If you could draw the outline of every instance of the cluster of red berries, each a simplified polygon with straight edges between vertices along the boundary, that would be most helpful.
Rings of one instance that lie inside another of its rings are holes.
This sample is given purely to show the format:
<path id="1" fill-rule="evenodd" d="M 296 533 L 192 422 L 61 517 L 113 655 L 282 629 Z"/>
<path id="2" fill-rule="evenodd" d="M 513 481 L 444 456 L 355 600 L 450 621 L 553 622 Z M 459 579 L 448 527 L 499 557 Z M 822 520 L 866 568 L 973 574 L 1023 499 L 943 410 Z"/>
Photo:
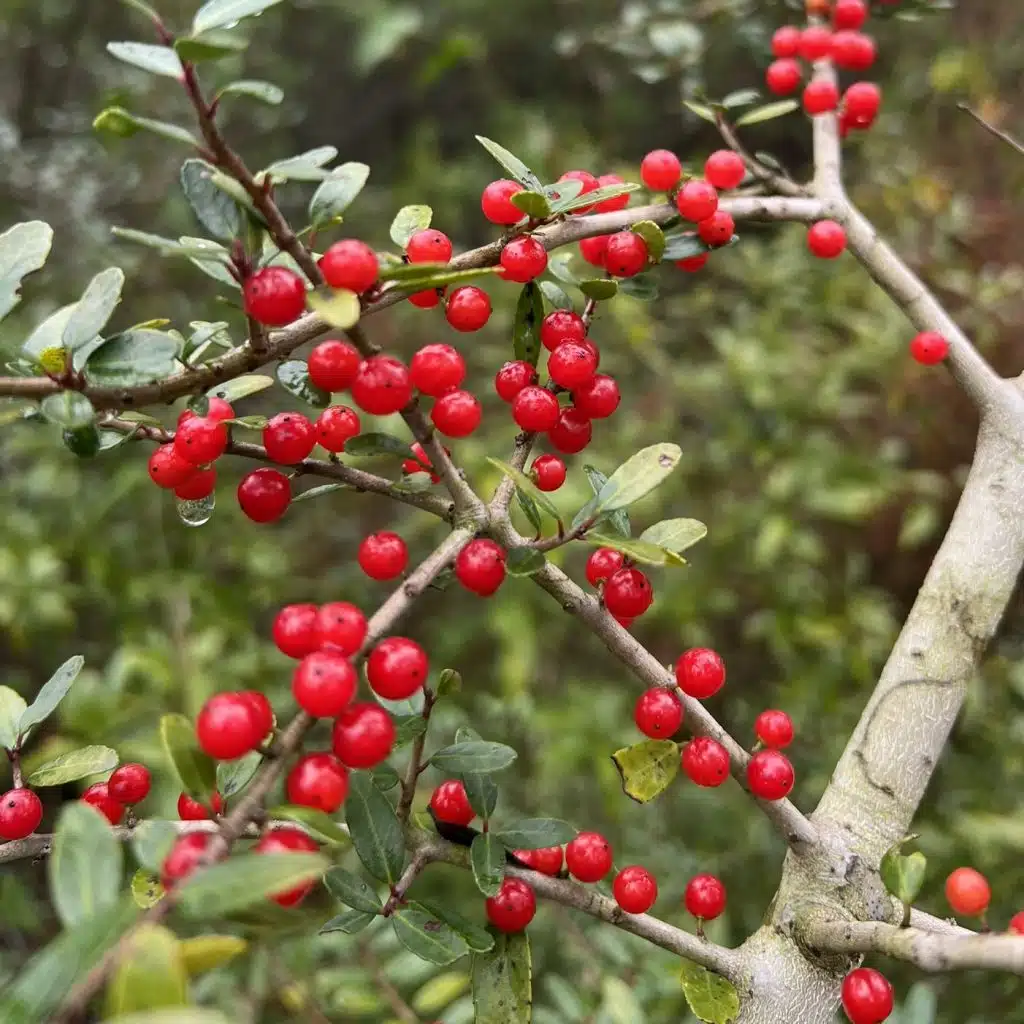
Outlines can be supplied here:
<path id="1" fill-rule="evenodd" d="M 589 556 L 585 570 L 588 582 L 599 590 L 604 607 L 620 625 L 627 628 L 653 605 L 654 598 L 653 588 L 648 577 L 640 570 L 628 563 L 624 555 L 619 551 L 609 548 L 598 548 Z"/>

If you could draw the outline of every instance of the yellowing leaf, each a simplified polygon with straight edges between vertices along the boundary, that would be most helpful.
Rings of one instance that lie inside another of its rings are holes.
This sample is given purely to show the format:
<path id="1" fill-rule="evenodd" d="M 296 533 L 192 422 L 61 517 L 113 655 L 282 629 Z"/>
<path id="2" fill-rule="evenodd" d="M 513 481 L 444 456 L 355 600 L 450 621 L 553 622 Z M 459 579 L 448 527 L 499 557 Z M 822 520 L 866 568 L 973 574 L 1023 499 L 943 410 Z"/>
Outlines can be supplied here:
<path id="1" fill-rule="evenodd" d="M 681 969 L 681 981 L 684 994 L 692 1012 L 706 1024 L 729 1024 L 738 1017 L 740 1009 L 739 996 L 735 988 L 728 980 L 684 958 Z"/>
<path id="2" fill-rule="evenodd" d="M 240 937 L 223 935 L 205 935 L 181 941 L 179 945 L 181 955 L 187 974 L 194 975 L 219 967 L 245 952 L 248 948 L 248 942 Z"/>
<path id="3" fill-rule="evenodd" d="M 680 754 L 678 745 L 673 740 L 657 740 L 649 739 L 617 751 L 611 756 L 622 780 L 623 789 L 627 796 L 640 803 L 649 802 L 662 792 L 672 781 L 678 773 L 680 766 Z"/>

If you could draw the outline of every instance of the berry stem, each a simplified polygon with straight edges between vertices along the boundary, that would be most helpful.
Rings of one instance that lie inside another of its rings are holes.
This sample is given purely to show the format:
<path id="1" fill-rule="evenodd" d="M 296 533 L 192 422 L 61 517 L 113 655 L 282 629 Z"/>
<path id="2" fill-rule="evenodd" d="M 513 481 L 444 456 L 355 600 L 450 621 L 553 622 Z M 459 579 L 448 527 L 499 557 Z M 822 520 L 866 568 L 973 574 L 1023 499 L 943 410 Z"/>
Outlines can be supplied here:
<path id="1" fill-rule="evenodd" d="M 434 859 L 429 848 L 421 846 L 415 853 L 399 879 L 392 888 L 391 895 L 385 904 L 381 912 L 382 916 L 387 917 L 392 915 L 398 907 L 404 903 L 407 892 L 423 869 Z"/>
<path id="2" fill-rule="evenodd" d="M 716 115 L 716 125 L 723 140 L 732 150 L 740 156 L 751 173 L 762 182 L 779 194 L 793 196 L 808 195 L 808 190 L 791 179 L 788 175 L 774 172 L 755 158 L 744 146 L 734 128 L 727 120 L 722 112 L 718 111 Z"/>
<path id="3" fill-rule="evenodd" d="M 408 821 L 413 803 L 418 778 L 423 769 L 422 759 L 426 738 L 427 728 L 414 740 L 405 777 L 401 784 L 402 791 L 397 810 L 397 816 L 403 824 Z M 424 705 L 421 713 L 425 726 L 429 726 L 430 717 L 436 698 L 434 692 L 427 687 L 423 687 Z"/>

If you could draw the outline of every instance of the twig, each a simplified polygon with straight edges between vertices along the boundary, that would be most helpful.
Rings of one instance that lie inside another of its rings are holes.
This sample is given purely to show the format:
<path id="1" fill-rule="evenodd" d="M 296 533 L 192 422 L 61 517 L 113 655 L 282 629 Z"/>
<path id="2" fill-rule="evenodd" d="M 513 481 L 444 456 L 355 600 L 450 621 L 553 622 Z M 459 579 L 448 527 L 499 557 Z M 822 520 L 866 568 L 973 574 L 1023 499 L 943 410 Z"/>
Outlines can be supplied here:
<path id="1" fill-rule="evenodd" d="M 421 771 L 421 763 L 426 739 L 427 729 L 435 699 L 434 692 L 424 687 L 424 705 L 421 714 L 425 727 L 422 733 L 415 738 L 411 749 L 410 758 L 405 777 L 401 784 L 402 788 L 401 796 L 397 809 L 397 815 L 400 821 L 404 823 L 408 821 L 415 795 L 419 775 Z"/>
<path id="2" fill-rule="evenodd" d="M 1024 156 L 1024 145 L 1008 133 L 996 127 L 971 108 L 968 104 L 962 102 L 957 104 L 958 108 L 967 113 L 979 124 L 990 133 L 1020 154 Z"/>
<path id="3" fill-rule="evenodd" d="M 435 859 L 430 848 L 415 848 L 412 858 L 399 879 L 392 888 L 391 893 L 381 912 L 382 916 L 389 917 L 404 903 L 407 892 L 424 868 Z"/>
<path id="4" fill-rule="evenodd" d="M 720 134 L 728 146 L 739 155 L 753 175 L 782 195 L 796 196 L 807 195 L 807 190 L 793 181 L 787 176 L 773 171 L 755 158 L 744 146 L 734 128 L 720 111 L 716 116 L 716 124 Z"/>

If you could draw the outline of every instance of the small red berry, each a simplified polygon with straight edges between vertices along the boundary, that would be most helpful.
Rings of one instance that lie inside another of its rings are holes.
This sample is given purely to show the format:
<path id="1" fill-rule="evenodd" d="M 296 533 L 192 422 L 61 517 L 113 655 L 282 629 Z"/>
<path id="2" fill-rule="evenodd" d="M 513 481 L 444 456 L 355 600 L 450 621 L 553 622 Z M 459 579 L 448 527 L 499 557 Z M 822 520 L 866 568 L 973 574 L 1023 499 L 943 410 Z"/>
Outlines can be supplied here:
<path id="1" fill-rule="evenodd" d="M 268 455 L 273 461 L 287 465 L 297 464 L 309 456 L 316 444 L 316 434 L 312 423 L 303 415 L 291 411 L 274 415 L 267 423 L 263 430 L 263 443 Z"/>
<path id="2" fill-rule="evenodd" d="M 592 425 L 590 419 L 577 408 L 570 406 L 560 410 L 556 423 L 547 431 L 548 442 L 557 450 L 565 454 L 576 454 L 585 449 L 592 439 Z"/>
<path id="3" fill-rule="evenodd" d="M 867 128 L 872 124 L 880 109 L 882 97 L 881 89 L 875 84 L 870 82 L 858 82 L 851 85 L 846 91 L 843 97 L 843 112 L 851 127 L 860 128 Z"/>
<path id="4" fill-rule="evenodd" d="M 523 186 L 517 182 L 506 179 L 499 179 L 488 184 L 481 195 L 481 208 L 486 219 L 492 223 L 500 225 L 512 225 L 523 219 L 525 214 L 510 201 L 512 196 L 524 190 Z"/>
<path id="5" fill-rule="evenodd" d="M 439 432 L 447 437 L 460 438 L 468 436 L 474 432 L 479 425 L 482 417 L 482 407 L 474 395 L 464 390 L 454 390 L 448 392 L 436 400 L 431 412 L 431 420 Z"/>
<path id="6" fill-rule="evenodd" d="M 244 304 L 246 313 L 261 324 L 274 327 L 286 326 L 296 320 L 305 309 L 306 299 L 305 287 L 301 278 L 291 270 L 278 266 L 268 266 L 251 275 L 244 284 Z"/>
<path id="7" fill-rule="evenodd" d="M 700 874 L 691 879 L 687 884 L 684 895 L 684 903 L 688 912 L 693 916 L 701 920 L 714 920 L 724 911 L 726 903 L 726 890 L 721 881 L 711 874 Z"/>
<path id="8" fill-rule="evenodd" d="M 211 419 L 218 420 L 229 420 L 235 417 L 234 409 L 226 400 L 216 396 L 208 396 L 207 401 L 207 409 L 206 416 Z M 196 415 L 194 411 L 186 408 L 179 415 L 177 422 L 179 426 L 187 420 Z"/>
<path id="9" fill-rule="evenodd" d="M 651 738 L 662 739 L 670 737 L 677 732 L 683 720 L 684 712 L 682 703 L 673 691 L 664 687 L 654 687 L 644 692 L 637 700 L 634 711 L 634 720 L 641 733 Z"/>
<path id="10" fill-rule="evenodd" d="M 196 466 L 181 455 L 174 444 L 163 444 L 152 453 L 148 462 L 148 473 L 151 480 L 159 487 L 167 489 L 173 489 L 183 484 L 191 478 L 196 470 Z"/>
<path id="11" fill-rule="evenodd" d="M 696 256 L 685 258 L 681 260 L 675 261 L 675 266 L 683 271 L 691 273 L 698 271 L 704 267 L 708 261 L 708 254 L 704 253 Z"/>
<path id="12" fill-rule="evenodd" d="M 527 283 L 541 274 L 547 267 L 548 257 L 544 246 L 536 239 L 530 236 L 519 236 L 506 244 L 501 253 L 500 260 L 505 279 L 520 283 Z"/>
<path id="13" fill-rule="evenodd" d="M 835 259 L 845 250 L 847 240 L 845 231 L 841 225 L 831 220 L 821 220 L 812 225 L 808 232 L 807 241 L 810 251 L 816 256 L 823 259 Z"/>
<path id="14" fill-rule="evenodd" d="M 490 539 L 479 538 L 472 541 L 460 552 L 455 561 L 454 568 L 456 577 L 464 587 L 479 596 L 485 597 L 493 595 L 504 581 L 506 573 L 506 552 L 500 545 Z"/>
<path id="15" fill-rule="evenodd" d="M 614 413 L 620 403 L 621 397 L 617 382 L 609 375 L 595 374 L 587 381 L 573 389 L 573 403 L 580 413 L 591 419 L 606 418 Z"/>
<path id="16" fill-rule="evenodd" d="M 427 655 L 420 645 L 406 637 L 388 637 L 380 642 L 371 652 L 366 662 L 366 674 L 371 689 L 379 696 L 387 700 L 404 700 L 422 688 L 428 676 L 429 666 Z"/>
<path id="17" fill-rule="evenodd" d="M 506 933 L 514 933 L 523 931 L 533 919 L 536 909 L 536 897 L 529 885 L 517 878 L 506 877 L 502 882 L 500 890 L 495 896 L 487 899 L 485 903 L 486 914 L 489 921 L 497 930 Z"/>
<path id="18" fill-rule="evenodd" d="M 451 259 L 453 248 L 451 241 L 444 233 L 436 229 L 428 228 L 417 232 L 411 236 L 406 246 L 406 255 L 409 263 L 437 262 L 446 263 Z"/>
<path id="19" fill-rule="evenodd" d="M 560 873 L 563 863 L 563 851 L 561 846 L 550 847 L 532 850 L 520 850 L 514 851 L 516 857 L 533 870 L 546 875 L 555 876 Z"/>
<path id="20" fill-rule="evenodd" d="M 604 582 L 621 569 L 624 561 L 623 553 L 611 548 L 599 548 L 589 556 L 586 566 L 586 576 L 591 585 L 595 587 Z"/>
<path id="21" fill-rule="evenodd" d="M 834 62 L 838 68 L 849 71 L 860 72 L 868 70 L 875 62 L 877 49 L 873 39 L 869 36 L 857 31 L 839 31 L 833 36 L 831 54 Z"/>
<path id="22" fill-rule="evenodd" d="M 228 429 L 222 421 L 206 417 L 193 416 L 181 424 L 176 431 L 174 446 L 176 453 L 185 461 L 197 466 L 212 462 L 225 452 L 228 441 Z"/>
<path id="23" fill-rule="evenodd" d="M 673 152 L 662 149 L 648 152 L 641 161 L 640 172 L 641 180 L 646 187 L 652 191 L 668 192 L 675 188 L 679 182 L 682 172 L 681 163 Z"/>
<path id="24" fill-rule="evenodd" d="M 496 374 L 494 383 L 496 392 L 503 401 L 511 403 L 524 388 L 537 383 L 537 372 L 530 364 L 523 361 L 511 361 L 505 363 Z"/>
<path id="25" fill-rule="evenodd" d="M 322 412 L 314 425 L 316 442 L 329 452 L 339 453 L 343 451 L 346 443 L 359 434 L 361 426 L 358 414 L 347 406 L 338 405 L 329 407 Z"/>
<path id="26" fill-rule="evenodd" d="M 440 477 L 433 472 L 432 463 L 422 446 L 417 441 L 410 446 L 415 458 L 403 460 L 403 472 L 410 475 L 422 472 L 429 472 L 433 483 L 439 482 Z M 445 454 L 450 456 L 451 452 L 448 448 L 444 447 Z"/>
<path id="27" fill-rule="evenodd" d="M 789 95 L 796 91 L 802 81 L 803 75 L 801 66 L 797 60 L 789 58 L 773 61 L 766 70 L 766 83 L 770 91 L 777 95 Z"/>
<path id="28" fill-rule="evenodd" d="M 405 569 L 408 563 L 408 549 L 401 537 L 392 532 L 383 531 L 366 537 L 360 544 L 358 552 L 358 562 L 364 573 L 372 579 L 380 581 L 390 580 L 400 575 Z"/>
<path id="29" fill-rule="evenodd" d="M 214 791 L 211 796 L 209 807 L 192 798 L 185 793 L 180 794 L 177 803 L 177 812 L 180 820 L 210 820 L 214 815 L 222 813 L 224 805 L 220 792 Z"/>
<path id="30" fill-rule="evenodd" d="M 546 492 L 558 490 L 566 480 L 566 467 L 564 462 L 556 456 L 547 454 L 539 456 L 535 459 L 531 468 L 531 476 L 539 490 Z"/>
<path id="31" fill-rule="evenodd" d="M 261 741 L 270 733 L 274 725 L 274 714 L 271 704 L 265 695 L 259 691 L 252 690 L 248 691 L 241 691 L 238 695 L 247 702 L 253 715 L 254 723 L 254 731 Z"/>
<path id="32" fill-rule="evenodd" d="M 800 37 L 799 54 L 805 61 L 812 62 L 825 58 L 831 54 L 833 36 L 831 30 L 825 26 L 813 25 L 803 30 Z"/>
<path id="33" fill-rule="evenodd" d="M 295 670 L 292 680 L 292 693 L 299 706 L 308 714 L 314 717 L 337 717 L 350 702 L 355 694 L 357 682 L 356 672 L 347 658 L 333 651 L 315 651 L 303 659 Z"/>
<path id="34" fill-rule="evenodd" d="M 783 26 L 775 31 L 772 37 L 771 48 L 773 56 L 777 58 L 789 58 L 798 56 L 800 47 L 801 35 L 800 29 L 794 26 Z"/>
<path id="35" fill-rule="evenodd" d="M 313 632 L 314 646 L 298 656 L 302 657 L 316 649 L 332 651 L 347 657 L 356 653 L 362 645 L 366 637 L 368 625 L 365 615 L 357 606 L 347 602 L 331 602 L 320 607 L 315 613 Z"/>
<path id="36" fill-rule="evenodd" d="M 583 187 L 578 195 L 581 196 L 598 189 L 598 180 L 594 175 L 587 171 L 583 170 L 574 170 L 565 173 L 559 179 L 559 181 L 580 181 Z M 573 212 L 584 213 L 591 212 L 594 206 L 585 206 L 579 207 Z"/>
<path id="37" fill-rule="evenodd" d="M 954 870 L 947 878 L 945 884 L 945 893 L 947 901 L 955 914 L 968 917 L 981 916 L 987 911 L 991 898 L 991 890 L 988 882 L 984 875 L 971 867 L 961 867 Z"/>
<path id="38" fill-rule="evenodd" d="M 200 746 L 207 755 L 218 760 L 235 760 L 256 747 L 264 736 L 250 702 L 238 693 L 219 693 L 208 699 L 201 709 L 196 721 L 196 734 Z"/>
<path id="39" fill-rule="evenodd" d="M 566 341 L 558 345 L 551 354 L 548 361 L 548 372 L 553 382 L 562 387 L 571 389 L 581 386 L 594 376 L 597 364 L 596 354 L 592 348 L 578 342 Z"/>
<path id="40" fill-rule="evenodd" d="M 390 754 L 395 741 L 395 727 L 390 715 L 376 703 L 353 703 L 344 709 L 334 723 L 332 735 L 332 749 L 342 763 L 352 769 L 369 769 L 384 761 Z"/>
<path id="41" fill-rule="evenodd" d="M 581 882 L 597 882 L 604 878 L 612 868 L 613 857 L 611 847 L 606 838 L 596 832 L 581 832 L 565 847 L 565 861 L 570 874 Z"/>
<path id="42" fill-rule="evenodd" d="M 629 866 L 619 871 L 613 882 L 613 896 L 618 905 L 626 912 L 632 914 L 646 913 L 655 903 L 658 893 L 656 880 L 645 868 L 638 866 Z"/>
<path id="43" fill-rule="evenodd" d="M 580 316 L 571 310 L 557 309 L 546 315 L 541 324 L 540 331 L 541 342 L 549 351 L 553 351 L 564 342 L 572 342 L 581 343 L 586 340 L 587 330 L 585 323 Z"/>
<path id="44" fill-rule="evenodd" d="M 291 658 L 300 659 L 318 649 L 317 624 L 317 606 L 312 604 L 294 604 L 285 606 L 277 613 L 272 626 L 272 638 L 279 651 Z"/>
<path id="45" fill-rule="evenodd" d="M 418 308 L 428 309 L 436 307 L 440 302 L 444 294 L 444 289 L 433 288 L 424 291 L 413 293 L 408 296 L 408 301 Z"/>
<path id="46" fill-rule="evenodd" d="M 620 568 L 604 583 L 603 598 L 605 606 L 612 615 L 634 618 L 644 614 L 653 602 L 653 590 L 649 580 L 643 572 L 634 568 Z"/>
<path id="47" fill-rule="evenodd" d="M 747 778 L 750 789 L 753 794 L 765 800 L 774 801 L 784 799 L 792 789 L 794 782 L 794 772 L 791 764 L 785 755 L 776 750 L 768 749 L 754 754 L 747 766 Z"/>
<path id="48" fill-rule="evenodd" d="M 277 470 L 269 468 L 263 468 L 247 474 L 240 482 L 237 493 L 240 508 L 249 519 L 261 523 L 273 522 L 280 518 L 287 509 L 291 501 L 291 486 L 288 478 Z"/>
<path id="49" fill-rule="evenodd" d="M 832 13 L 834 28 L 844 30 L 856 30 L 862 27 L 868 16 L 868 7 L 864 0 L 835 0 Z"/>
<path id="50" fill-rule="evenodd" d="M 446 303 L 445 315 L 448 322 L 453 328 L 461 332 L 472 332 L 480 329 L 487 323 L 492 311 L 491 302 L 487 293 L 474 286 L 463 286 L 453 290 Z"/>
<path id="51" fill-rule="evenodd" d="M 608 237 L 605 259 L 605 266 L 610 274 L 617 277 L 626 278 L 634 276 L 642 271 L 647 264 L 649 254 L 646 242 L 641 236 L 630 230 L 624 230 Z"/>
<path id="52" fill-rule="evenodd" d="M 730 759 L 727 750 L 717 741 L 709 737 L 696 737 L 684 746 L 681 757 L 681 766 L 685 774 L 696 784 L 705 787 L 716 787 L 722 784 L 729 775 Z"/>
<path id="53" fill-rule="evenodd" d="M 409 371 L 410 379 L 414 387 L 425 394 L 436 397 L 444 394 L 461 383 L 466 373 L 465 363 L 460 353 L 453 347 L 446 344 L 436 343 L 427 345 L 417 351 L 410 362 Z"/>
<path id="54" fill-rule="evenodd" d="M 366 291 L 376 283 L 379 273 L 379 266 L 376 254 L 372 248 L 361 241 L 352 239 L 345 239 L 332 244 L 318 261 L 318 265 L 326 283 L 332 288 L 349 290 L 359 294 Z"/>
<path id="55" fill-rule="evenodd" d="M 200 500 L 209 496 L 215 488 L 216 482 L 216 471 L 212 466 L 204 469 L 194 469 L 192 475 L 174 489 L 175 496 L 181 500 L 191 501 Z"/>
<path id="56" fill-rule="evenodd" d="M 679 191 L 676 196 L 676 206 L 682 216 L 691 221 L 698 222 L 705 220 L 713 215 L 718 207 L 718 195 L 715 187 L 702 179 L 690 179 Z"/>
<path id="57" fill-rule="evenodd" d="M 522 430 L 531 432 L 548 431 L 557 424 L 559 417 L 559 403 L 555 395 L 540 386 L 527 386 L 518 392 L 512 403 L 512 415 L 516 423 Z"/>
<path id="58" fill-rule="evenodd" d="M 141 802 L 149 793 L 151 786 L 151 778 L 149 770 L 143 765 L 138 763 L 129 763 L 120 766 L 112 773 L 107 782 L 108 791 L 111 798 L 121 804 L 131 806 Z"/>
<path id="59" fill-rule="evenodd" d="M 839 103 L 839 93 L 838 88 L 833 82 L 826 80 L 814 80 L 807 84 L 803 93 L 803 106 L 806 113 L 810 116 L 814 116 L 835 111 Z"/>
<path id="60" fill-rule="evenodd" d="M 431 797 L 429 805 L 436 818 L 443 822 L 464 826 L 468 825 L 475 817 L 475 813 L 470 805 L 463 783 L 458 780 L 448 780 L 435 789 Z"/>
<path id="61" fill-rule="evenodd" d="M 735 226 L 733 216 L 725 210 L 719 209 L 710 217 L 699 222 L 697 229 L 699 237 L 709 246 L 717 247 L 727 244 L 733 236 Z"/>
<path id="62" fill-rule="evenodd" d="M 684 652 L 676 662 L 675 673 L 677 684 L 689 696 L 702 700 L 712 697 L 724 684 L 726 676 L 725 665 L 720 655 L 711 649 L 703 648 L 693 648 Z"/>
<path id="63" fill-rule="evenodd" d="M 368 413 L 381 416 L 398 412 L 411 400 L 413 387 L 408 368 L 399 360 L 393 357 L 380 355 L 371 357 L 362 362 L 351 385 L 351 394 L 359 408 Z"/>
<path id="64" fill-rule="evenodd" d="M 705 164 L 705 179 L 718 190 L 731 190 L 741 184 L 746 174 L 746 169 L 742 158 L 735 152 L 723 149 L 716 151 L 709 156 Z"/>
<path id="65" fill-rule="evenodd" d="M 857 968 L 848 974 L 844 979 L 841 990 L 842 1005 L 851 1024 L 880 1024 L 890 1016 L 894 1006 L 894 994 L 891 984 L 880 972 L 869 968 Z"/>
<path id="66" fill-rule="evenodd" d="M 338 340 L 327 340 L 314 347 L 310 354 L 307 365 L 310 379 L 314 385 L 329 393 L 337 393 L 348 389 L 356 378 L 361 362 L 361 355 L 351 344 Z"/>
<path id="67" fill-rule="evenodd" d="M 935 332 L 927 331 L 918 334 L 911 342 L 910 351 L 914 360 L 923 365 L 936 365 L 947 358 L 949 351 L 949 343 L 943 336 Z"/>
<path id="68" fill-rule="evenodd" d="M 591 265 L 603 268 L 605 264 L 605 258 L 607 247 L 608 235 L 601 235 L 581 240 L 579 244 L 580 253 L 584 260 Z"/>
<path id="69" fill-rule="evenodd" d="M 607 213 L 620 211 L 628 206 L 630 197 L 628 192 L 619 196 L 603 200 L 594 205 L 593 210 L 597 213 Z M 608 186 L 625 184 L 624 179 L 614 174 L 606 174 L 598 177 L 597 181 L 600 188 Z"/>
<path id="70" fill-rule="evenodd" d="M 790 745 L 794 736 L 794 730 L 792 720 L 786 712 L 779 710 L 766 710 L 759 714 L 755 723 L 755 733 L 758 739 L 768 748 L 781 749 Z"/>
<path id="71" fill-rule="evenodd" d="M 165 858 L 161 868 L 161 882 L 165 889 L 170 889 L 193 872 L 199 865 L 214 837 L 211 833 L 193 833 L 178 837 Z"/>
<path id="72" fill-rule="evenodd" d="M 1008 926 L 1008 931 L 1020 935 L 1024 935 L 1024 910 L 1015 914 L 1011 919 Z"/>
<path id="73" fill-rule="evenodd" d="M 279 828 L 266 832 L 252 850 L 259 854 L 298 852 L 316 852 L 319 848 L 315 840 L 297 828 Z M 270 898 L 275 902 L 284 907 L 294 906 L 307 896 L 316 884 L 311 881 L 282 892 L 273 894 Z"/>
<path id="74" fill-rule="evenodd" d="M 43 814 L 43 806 L 35 791 L 22 787 L 9 790 L 0 797 L 0 839 L 9 840 L 19 840 L 31 835 L 40 825 Z"/>
<path id="75" fill-rule="evenodd" d="M 100 782 L 90 786 L 82 793 L 81 801 L 93 807 L 106 818 L 111 825 L 118 825 L 122 819 L 125 809 L 124 805 L 116 800 L 110 795 L 108 783 Z"/>
<path id="76" fill-rule="evenodd" d="M 292 768 L 286 779 L 286 790 L 288 801 L 296 805 L 310 807 L 332 814 L 343 804 L 349 789 L 348 771 L 338 758 L 328 753 L 316 753 L 302 756 Z"/>

